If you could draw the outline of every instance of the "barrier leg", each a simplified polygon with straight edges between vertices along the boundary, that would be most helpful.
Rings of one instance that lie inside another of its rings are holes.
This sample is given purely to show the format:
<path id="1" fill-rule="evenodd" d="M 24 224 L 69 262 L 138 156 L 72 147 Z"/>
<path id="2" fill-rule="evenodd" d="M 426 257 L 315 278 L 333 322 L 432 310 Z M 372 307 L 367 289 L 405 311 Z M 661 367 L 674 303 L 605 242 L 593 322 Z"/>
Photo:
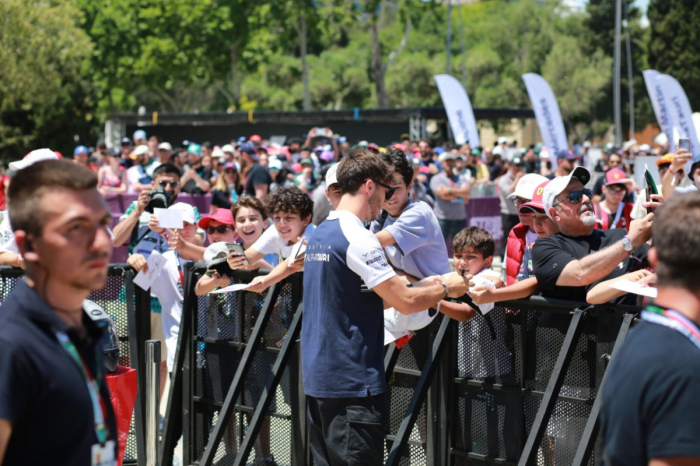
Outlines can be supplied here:
<path id="1" fill-rule="evenodd" d="M 146 430 L 146 462 L 147 466 L 157 466 L 158 451 L 159 425 L 158 418 L 159 404 L 160 370 L 159 372 L 161 345 L 159 340 L 148 340 L 145 345 L 146 365 L 146 417 L 147 421 Z"/>
<path id="2" fill-rule="evenodd" d="M 599 425 L 599 416 L 602 405 L 602 393 L 608 373 L 607 370 L 602 381 L 590 413 L 572 464 L 573 466 L 580 465 L 586 465 L 589 461 L 590 455 L 598 435 Z M 623 317 L 622 325 L 618 333 L 612 355 L 610 360 L 615 357 L 628 333 L 635 314 L 626 313 Z"/>
<path id="3" fill-rule="evenodd" d="M 526 442 L 525 447 L 518 463 L 519 466 L 536 465 L 538 449 L 555 405 L 557 397 L 563 383 L 582 329 L 582 317 L 587 309 L 576 309 L 573 316 L 550 378 L 531 430 Z"/>

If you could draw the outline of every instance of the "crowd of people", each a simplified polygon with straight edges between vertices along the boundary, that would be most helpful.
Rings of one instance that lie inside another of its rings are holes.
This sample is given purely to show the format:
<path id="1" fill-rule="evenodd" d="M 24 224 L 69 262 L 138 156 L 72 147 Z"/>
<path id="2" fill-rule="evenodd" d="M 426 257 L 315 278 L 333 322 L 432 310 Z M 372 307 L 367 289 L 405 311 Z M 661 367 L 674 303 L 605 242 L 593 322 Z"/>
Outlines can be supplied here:
<path id="1" fill-rule="evenodd" d="M 184 141 L 179 149 L 141 130 L 122 140 L 120 149 L 76 147 L 71 164 L 49 149 L 40 149 L 9 165 L 7 207 L 0 215 L 0 264 L 26 268 L 30 282 L 3 304 L 0 319 L 0 416 L 0 457 L 12 465 L 37 428 L 22 421 L 38 392 L 18 392 L 18 384 L 42 378 L 18 360 L 39 358 L 41 354 L 29 356 L 17 335 L 37 331 L 33 323 L 16 315 L 34 304 L 54 327 L 42 337 L 48 355 L 53 333 L 87 354 L 92 346 L 86 338 L 98 331 L 80 318 L 80 304 L 89 291 L 100 287 L 112 246 L 128 245 L 130 266 L 147 272 L 150 256 L 156 252 L 166 259 L 151 287 L 152 336 L 164 342 L 161 382 L 172 372 L 183 308 L 185 264 L 198 262 L 209 271 L 196 284 L 195 293 L 201 296 L 231 283 L 231 270 L 271 269 L 253 280 L 247 290 L 259 293 L 294 273 L 304 272 L 303 380 L 308 400 L 309 437 L 315 464 L 378 464 L 382 463 L 385 383 L 383 343 L 401 340 L 427 325 L 440 313 L 464 323 L 478 314 L 472 305 L 450 301 L 468 292 L 483 313 L 496 302 L 540 294 L 545 297 L 593 303 L 639 303 L 638 297 L 616 289 L 614 283 L 624 278 L 644 286 L 686 287 L 691 292 L 686 317 L 695 318 L 692 285 L 676 278 L 675 266 L 686 270 L 683 257 L 649 245 L 668 230 L 700 249 L 691 220 L 700 215 L 697 191 L 700 181 L 700 167 L 686 150 L 657 157 L 661 194 L 647 197 L 631 178 L 631 158 L 652 152 L 646 147 L 624 151 L 609 147 L 598 165 L 598 178 L 585 167 L 590 147 L 586 145 L 552 155 L 538 145 L 521 150 L 502 137 L 493 148 L 457 147 L 404 137 L 385 148 L 364 141 L 352 146 L 327 128 L 312 128 L 305 138 L 290 138 L 283 147 L 255 135 L 220 146 Z M 467 224 L 465 205 L 475 185 L 492 185 L 500 198 L 503 241 L 499 251 L 493 233 Z M 515 368 L 497 352 L 494 360 L 460 360 L 460 376 L 508 376 Z M 133 192 L 139 195 L 112 229 L 110 214 L 101 195 Z M 183 228 L 162 228 L 152 208 L 155 197 L 162 195 L 164 206 L 182 217 Z M 180 192 L 211 195 L 211 210 L 203 217 L 195 207 L 177 200 Z M 686 233 L 668 225 L 674 221 L 667 213 L 665 225 L 657 226 L 654 209 L 678 212 L 683 204 Z M 606 445 L 611 464 L 633 464 L 613 457 L 626 437 L 614 434 Z M 105 444 L 99 431 L 96 438 L 72 444 L 76 449 Z M 260 464 L 276 464 L 268 447 L 258 452 Z M 68 461 L 55 464 L 89 464 L 75 451 Z M 113 432 L 113 415 L 105 408 L 102 421 Z M 87 375 L 93 374 L 100 362 L 92 354 Z M 485 336 L 473 332 L 459 336 L 486 342 Z M 676 304 L 660 291 L 659 306 Z M 679 448 L 681 454 L 700 457 L 696 450 Z M 68 264 L 75 264 L 69 274 L 60 272 Z M 502 273 L 493 266 L 501 256 Z M 357 440 L 348 448 L 348 435 Z M 617 424 L 607 422 L 608 433 Z"/>

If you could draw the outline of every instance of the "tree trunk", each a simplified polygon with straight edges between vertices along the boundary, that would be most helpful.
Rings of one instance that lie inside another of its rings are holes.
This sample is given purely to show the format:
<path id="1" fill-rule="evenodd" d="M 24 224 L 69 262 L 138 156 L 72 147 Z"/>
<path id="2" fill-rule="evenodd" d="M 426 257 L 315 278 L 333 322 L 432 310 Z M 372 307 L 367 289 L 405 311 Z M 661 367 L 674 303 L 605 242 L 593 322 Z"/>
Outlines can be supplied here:
<path id="1" fill-rule="evenodd" d="M 385 69 L 382 63 L 381 50 L 379 39 L 379 29 L 376 21 L 371 20 L 369 25 L 371 40 L 371 73 L 375 83 L 375 89 L 379 108 L 387 108 L 389 105 L 388 97 L 385 84 Z"/>
<path id="2" fill-rule="evenodd" d="M 240 87 L 238 67 L 238 44 L 234 43 L 231 47 L 231 58 L 232 92 L 235 101 L 233 105 L 237 105 L 241 98 L 240 93 Z"/>
<path id="3" fill-rule="evenodd" d="M 309 80 L 307 60 L 307 27 L 306 14 L 303 10 L 300 17 L 299 40 L 301 58 L 302 68 L 303 94 L 303 110 L 311 110 L 311 100 L 309 86 Z"/>

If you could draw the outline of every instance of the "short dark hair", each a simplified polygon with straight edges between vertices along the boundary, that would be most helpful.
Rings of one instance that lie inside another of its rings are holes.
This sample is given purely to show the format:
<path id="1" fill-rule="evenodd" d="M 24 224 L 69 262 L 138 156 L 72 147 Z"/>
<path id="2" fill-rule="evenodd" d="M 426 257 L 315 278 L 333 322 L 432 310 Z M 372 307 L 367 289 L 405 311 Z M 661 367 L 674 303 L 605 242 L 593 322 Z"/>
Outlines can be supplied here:
<path id="1" fill-rule="evenodd" d="M 453 239 L 453 249 L 455 253 L 460 253 L 468 247 L 472 247 L 484 257 L 485 259 L 494 255 L 495 251 L 495 242 L 493 237 L 488 231 L 473 226 L 461 230 Z"/>
<path id="2" fill-rule="evenodd" d="M 695 192 L 675 196 L 659 208 L 654 219 L 652 229 L 653 245 L 657 251 L 658 263 L 656 270 L 658 286 L 683 288 L 695 292 L 700 291 L 700 283 L 697 279 L 696 273 L 700 258 L 700 193 Z"/>
<path id="3" fill-rule="evenodd" d="M 390 181 L 392 170 L 379 156 L 369 149 L 365 147 L 355 147 L 348 151 L 348 152 L 339 163 L 337 173 L 338 182 L 342 193 L 355 194 L 364 183 L 368 179 L 376 180 L 385 183 Z"/>
<path id="4" fill-rule="evenodd" d="M 273 192 L 268 198 L 266 204 L 267 213 L 274 216 L 278 212 L 293 214 L 299 214 L 302 220 L 313 214 L 313 200 L 298 188 L 294 186 L 280 188 Z"/>
<path id="5" fill-rule="evenodd" d="M 266 220 L 268 216 L 265 206 L 262 201 L 255 197 L 248 195 L 242 195 L 238 200 L 238 202 L 231 207 L 232 215 L 235 221 L 236 216 L 238 211 L 243 207 L 254 209 L 260 212 L 263 220 Z"/>
<path id="6" fill-rule="evenodd" d="M 154 170 L 153 175 L 153 179 L 161 175 L 166 174 L 172 174 L 176 175 L 179 179 L 181 176 L 181 172 L 178 167 L 171 163 L 165 163 L 160 165 Z"/>
<path id="7" fill-rule="evenodd" d="M 411 183 L 413 179 L 413 175 L 414 171 L 412 166 L 409 162 L 404 152 L 398 149 L 394 149 L 389 152 L 380 153 L 380 156 L 384 162 L 393 168 L 394 172 L 399 173 L 403 179 L 404 183 L 408 187 Z"/>
<path id="8" fill-rule="evenodd" d="M 39 202 L 43 194 L 48 190 L 63 188 L 78 191 L 83 191 L 97 188 L 97 176 L 91 169 L 67 160 L 46 160 L 34 164 L 17 172 L 12 178 L 8 192 L 8 210 L 13 231 L 22 230 L 37 237 L 41 235 L 44 221 L 44 214 L 39 207 Z"/>

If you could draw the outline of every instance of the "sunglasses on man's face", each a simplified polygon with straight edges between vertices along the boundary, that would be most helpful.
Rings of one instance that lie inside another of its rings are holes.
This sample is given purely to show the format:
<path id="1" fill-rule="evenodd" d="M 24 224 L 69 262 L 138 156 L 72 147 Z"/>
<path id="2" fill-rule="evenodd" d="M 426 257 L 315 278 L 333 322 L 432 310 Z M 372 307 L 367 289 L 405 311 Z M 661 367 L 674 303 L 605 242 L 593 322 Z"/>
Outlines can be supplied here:
<path id="1" fill-rule="evenodd" d="M 214 234 L 215 232 L 220 234 L 224 234 L 232 227 L 228 225 L 218 225 L 220 226 L 212 227 L 207 227 L 206 232 L 210 235 Z"/>
<path id="2" fill-rule="evenodd" d="M 387 190 L 385 194 L 385 200 L 387 201 L 391 199 L 394 194 L 396 190 L 396 188 L 394 188 L 388 185 L 375 180 L 373 180 L 374 182 L 380 186 L 385 188 Z"/>
<path id="3" fill-rule="evenodd" d="M 179 186 L 180 182 L 179 180 L 168 181 L 164 180 L 160 180 L 158 183 L 159 186 L 163 188 L 167 187 L 168 185 L 173 189 L 177 188 Z"/>
<path id="4" fill-rule="evenodd" d="M 590 199 L 592 196 L 592 191 L 589 189 L 585 189 L 581 190 L 577 190 L 570 193 L 565 197 L 557 201 L 554 205 L 558 205 L 567 200 L 572 204 L 577 204 L 581 202 L 584 195 Z"/>

